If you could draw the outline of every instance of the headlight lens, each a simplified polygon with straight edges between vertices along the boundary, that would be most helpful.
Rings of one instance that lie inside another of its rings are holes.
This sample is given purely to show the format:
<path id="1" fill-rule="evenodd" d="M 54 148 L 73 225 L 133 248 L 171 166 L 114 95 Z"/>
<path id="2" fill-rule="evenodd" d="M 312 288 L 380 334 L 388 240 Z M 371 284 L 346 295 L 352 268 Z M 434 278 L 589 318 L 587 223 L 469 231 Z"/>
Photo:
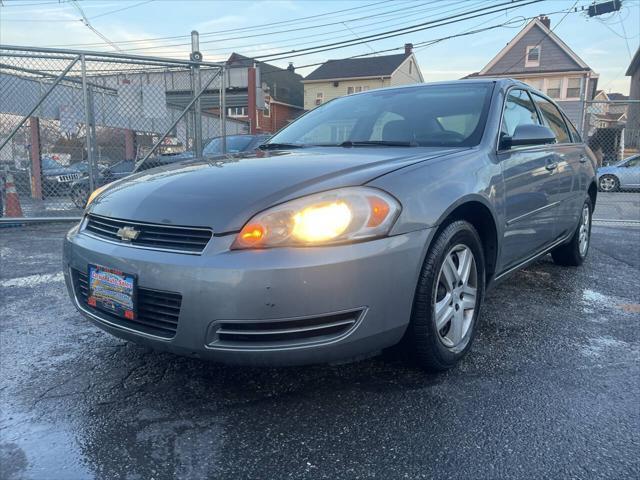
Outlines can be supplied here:
<path id="1" fill-rule="evenodd" d="M 85 208 L 89 207 L 92 202 L 97 198 L 97 196 L 110 186 L 110 183 L 109 183 L 95 189 L 90 195 L 87 201 Z"/>
<path id="2" fill-rule="evenodd" d="M 261 212 L 255 216 L 241 229 L 232 246 L 233 249 L 264 248 L 283 246 L 304 246 L 334 244 L 383 236 L 387 234 L 400 213 L 401 207 L 398 201 L 390 195 L 378 189 L 366 187 L 348 187 L 308 196 L 285 203 Z"/>

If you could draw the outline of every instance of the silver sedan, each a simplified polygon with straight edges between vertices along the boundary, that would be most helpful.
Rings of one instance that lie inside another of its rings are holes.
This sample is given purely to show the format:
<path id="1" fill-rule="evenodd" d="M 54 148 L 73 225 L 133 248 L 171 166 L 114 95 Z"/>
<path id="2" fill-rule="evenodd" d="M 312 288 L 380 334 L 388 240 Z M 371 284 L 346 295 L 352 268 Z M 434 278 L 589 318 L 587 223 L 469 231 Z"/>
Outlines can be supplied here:
<path id="1" fill-rule="evenodd" d="M 588 254 L 592 211 L 596 201 L 595 158 L 562 112 L 549 98 L 514 80 L 472 80 L 374 90 L 333 100 L 304 115 L 269 140 L 258 152 L 239 157 L 206 158 L 146 171 L 103 187 L 92 194 L 82 221 L 67 234 L 64 244 L 64 272 L 71 299 L 80 312 L 101 328 L 117 336 L 161 350 L 227 362 L 276 365 L 332 362 L 369 355 L 402 341 L 419 364 L 432 371 L 450 368 L 468 352 L 478 328 L 479 313 L 486 288 L 549 251 L 559 265 L 580 265 Z"/>

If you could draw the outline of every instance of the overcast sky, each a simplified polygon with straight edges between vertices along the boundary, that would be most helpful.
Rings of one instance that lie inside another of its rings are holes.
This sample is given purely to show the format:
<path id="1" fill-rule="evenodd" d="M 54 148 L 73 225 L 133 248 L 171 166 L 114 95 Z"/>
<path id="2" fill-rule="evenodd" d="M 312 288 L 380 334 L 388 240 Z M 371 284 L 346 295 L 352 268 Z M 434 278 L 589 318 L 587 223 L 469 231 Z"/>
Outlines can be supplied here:
<path id="1" fill-rule="evenodd" d="M 129 41 L 118 46 L 131 53 L 187 58 L 190 49 L 188 35 L 193 28 L 201 32 L 201 48 L 207 61 L 222 60 L 234 51 L 250 56 L 270 54 L 356 38 L 421 23 L 504 2 L 488 0 L 370 0 L 356 1 L 270 0 L 266 1 L 158 0 L 81 0 L 77 3 L 97 31 L 113 42 Z M 405 42 L 419 43 L 507 22 L 508 26 L 417 48 L 416 54 L 426 81 L 458 78 L 481 69 L 524 25 L 523 17 L 568 10 L 575 5 L 579 8 L 591 4 L 590 0 L 547 0 L 538 3 L 449 25 L 337 50 L 269 62 L 284 67 L 291 61 L 300 66 L 375 51 L 401 47 Z M 600 74 L 599 88 L 629 94 L 629 79 L 624 73 L 640 42 L 640 0 L 623 0 L 621 12 L 590 19 L 585 13 L 556 13 L 551 15 L 553 30 L 593 69 Z M 0 43 L 22 45 L 116 51 L 82 22 L 79 8 L 71 0 L 0 0 Z M 310 73 L 315 67 L 297 70 L 304 75 Z M 180 36 L 180 38 L 140 41 L 153 38 Z M 265 24 L 274 24 L 268 27 L 246 29 Z"/>

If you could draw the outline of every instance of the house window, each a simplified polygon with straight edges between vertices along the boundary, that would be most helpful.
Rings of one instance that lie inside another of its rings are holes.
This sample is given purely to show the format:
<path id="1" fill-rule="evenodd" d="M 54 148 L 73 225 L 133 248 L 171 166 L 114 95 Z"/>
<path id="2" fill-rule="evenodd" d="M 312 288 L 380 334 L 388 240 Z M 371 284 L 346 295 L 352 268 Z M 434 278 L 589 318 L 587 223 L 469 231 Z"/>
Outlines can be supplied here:
<path id="1" fill-rule="evenodd" d="M 412 72 L 413 61 L 410 61 L 409 66 L 409 73 L 411 76 Z"/>
<path id="2" fill-rule="evenodd" d="M 270 117 L 270 103 L 269 101 L 265 101 L 263 112 L 263 116 L 266 117 Z"/>
<path id="3" fill-rule="evenodd" d="M 351 86 L 347 87 L 347 94 L 349 95 L 354 93 L 358 93 L 360 92 L 369 90 L 369 87 L 367 86 Z"/>
<path id="4" fill-rule="evenodd" d="M 315 104 L 316 106 L 322 104 L 323 102 L 323 92 L 317 92 L 316 95 Z"/>
<path id="5" fill-rule="evenodd" d="M 247 116 L 247 108 L 245 107 L 229 107 L 227 110 L 227 116 L 232 117 L 238 117 Z"/>
<path id="6" fill-rule="evenodd" d="M 568 78 L 567 82 L 566 99 L 576 99 L 580 98 L 581 88 L 581 78 Z"/>
<path id="7" fill-rule="evenodd" d="M 526 50 L 526 54 L 525 67 L 538 67 L 540 64 L 540 57 L 541 49 L 540 45 L 536 45 L 532 46 L 527 46 Z"/>
<path id="8" fill-rule="evenodd" d="M 562 78 L 551 78 L 547 80 L 547 85 L 546 92 L 548 96 L 552 98 L 557 99 L 561 97 L 562 87 Z"/>
<path id="9" fill-rule="evenodd" d="M 531 78 L 529 79 L 524 79 L 523 81 L 535 89 L 539 91 L 543 91 L 544 87 L 544 83 L 542 78 Z"/>

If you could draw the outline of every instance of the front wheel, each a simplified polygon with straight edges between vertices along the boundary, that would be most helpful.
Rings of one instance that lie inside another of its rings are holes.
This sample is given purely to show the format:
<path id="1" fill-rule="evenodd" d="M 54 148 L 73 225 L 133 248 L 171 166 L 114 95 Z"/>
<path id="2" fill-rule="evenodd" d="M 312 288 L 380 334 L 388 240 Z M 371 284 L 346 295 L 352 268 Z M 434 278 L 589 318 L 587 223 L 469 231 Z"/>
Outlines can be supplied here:
<path id="1" fill-rule="evenodd" d="M 485 285 L 485 271 L 483 250 L 478 233 L 472 225 L 465 221 L 455 221 L 445 227 L 434 240 L 425 260 L 417 286 L 411 320 L 407 335 L 408 340 L 415 358 L 420 365 L 430 371 L 442 371 L 453 367 L 469 350 L 477 329 L 477 322 Z"/>
<path id="2" fill-rule="evenodd" d="M 590 198 L 587 198 L 583 205 L 579 224 L 570 242 L 564 245 L 558 247 L 551 252 L 554 262 L 559 265 L 568 266 L 578 266 L 582 264 L 586 258 L 590 244 L 592 203 Z"/>

